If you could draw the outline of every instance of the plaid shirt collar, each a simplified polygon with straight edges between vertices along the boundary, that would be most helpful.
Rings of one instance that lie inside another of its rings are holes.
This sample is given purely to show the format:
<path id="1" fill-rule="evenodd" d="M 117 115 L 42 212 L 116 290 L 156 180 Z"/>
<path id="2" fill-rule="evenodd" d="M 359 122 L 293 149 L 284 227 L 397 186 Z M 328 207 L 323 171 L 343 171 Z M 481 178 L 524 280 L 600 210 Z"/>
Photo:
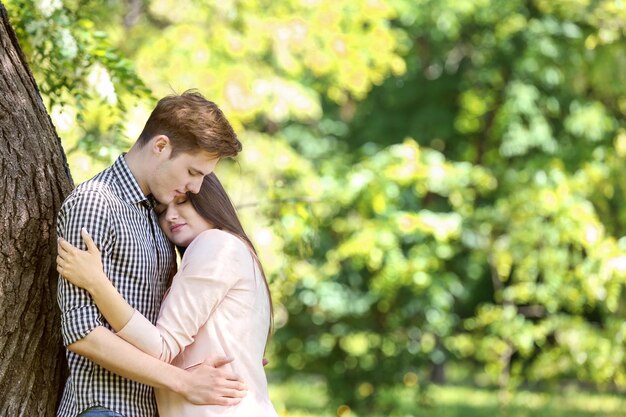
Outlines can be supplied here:
<path id="1" fill-rule="evenodd" d="M 121 154 L 111 168 L 111 170 L 119 181 L 120 186 L 120 197 L 125 201 L 132 204 L 140 204 L 145 205 L 152 209 L 156 206 L 156 201 L 151 195 L 145 196 L 138 183 L 135 177 L 131 171 L 124 157 L 126 153 Z"/>

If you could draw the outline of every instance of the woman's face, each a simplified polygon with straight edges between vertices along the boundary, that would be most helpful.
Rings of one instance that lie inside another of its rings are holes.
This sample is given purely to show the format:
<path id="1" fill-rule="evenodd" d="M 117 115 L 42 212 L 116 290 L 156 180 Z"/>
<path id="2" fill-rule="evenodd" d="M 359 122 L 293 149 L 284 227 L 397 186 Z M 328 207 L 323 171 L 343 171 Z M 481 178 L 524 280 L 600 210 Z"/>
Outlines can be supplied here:
<path id="1" fill-rule="evenodd" d="M 176 196 L 169 204 L 158 204 L 154 210 L 158 216 L 160 226 L 164 231 L 169 240 L 178 246 L 187 247 L 195 237 L 196 237 L 202 232 L 215 227 L 212 224 L 200 215 L 194 208 L 188 198 L 186 194 Z"/>

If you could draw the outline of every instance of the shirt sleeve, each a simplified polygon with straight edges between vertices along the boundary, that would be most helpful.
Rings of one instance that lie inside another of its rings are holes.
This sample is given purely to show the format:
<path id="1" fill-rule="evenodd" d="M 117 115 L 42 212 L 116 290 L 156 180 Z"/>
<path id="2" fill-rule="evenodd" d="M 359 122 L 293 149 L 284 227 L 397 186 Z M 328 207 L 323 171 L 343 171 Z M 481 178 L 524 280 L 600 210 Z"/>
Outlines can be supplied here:
<path id="1" fill-rule="evenodd" d="M 57 220 L 57 235 L 82 250 L 87 249 L 80 234 L 81 227 L 85 227 L 100 250 L 104 267 L 106 273 L 110 264 L 111 252 L 111 244 L 113 237 L 110 221 L 110 208 L 105 198 L 100 192 L 92 191 L 74 192 L 65 201 L 59 213 Z M 87 291 L 75 286 L 59 275 L 57 300 L 61 313 L 61 326 L 63 341 L 66 346 L 86 337 L 93 329 L 104 324 L 103 318 Z"/>
<path id="2" fill-rule="evenodd" d="M 185 251 L 180 270 L 173 282 L 169 292 L 163 302 L 157 325 L 153 325 L 136 310 L 128 324 L 117 334 L 143 351 L 169 363 L 187 346 L 193 342 L 195 336 L 230 290 L 242 276 L 246 268 L 252 268 L 252 258 L 248 249 L 240 239 L 226 232 L 218 230 L 209 230 L 199 235 Z"/>

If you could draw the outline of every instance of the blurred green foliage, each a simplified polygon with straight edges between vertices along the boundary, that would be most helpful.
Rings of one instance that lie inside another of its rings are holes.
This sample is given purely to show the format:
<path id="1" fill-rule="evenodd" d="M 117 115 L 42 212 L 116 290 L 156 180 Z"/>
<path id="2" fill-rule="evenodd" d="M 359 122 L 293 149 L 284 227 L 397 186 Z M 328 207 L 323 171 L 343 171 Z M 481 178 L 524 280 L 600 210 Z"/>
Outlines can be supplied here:
<path id="1" fill-rule="evenodd" d="M 329 405 L 330 402 L 323 383 L 318 380 L 304 378 L 269 385 L 270 395 L 279 415 L 287 415 L 291 417 L 431 417 L 482 417 L 486 416 L 501 417 L 590 417 L 594 416 L 619 417 L 626 415 L 624 408 L 625 402 L 622 396 L 586 392 L 570 387 L 558 393 L 546 393 L 522 390 L 514 394 L 509 404 L 503 407 L 496 391 L 483 388 L 472 388 L 454 385 L 429 387 L 428 392 L 431 403 L 425 403 L 406 387 L 395 387 L 380 394 L 380 401 L 394 404 L 393 411 L 384 414 L 367 410 L 360 412 L 343 405 L 335 408 Z M 307 383 L 307 389 L 302 389 L 302 383 Z"/>
<path id="2" fill-rule="evenodd" d="M 456 379 L 499 388 L 503 394 L 527 384 L 542 386 L 574 380 L 600 389 L 626 388 L 624 284 L 626 277 L 626 171 L 626 132 L 623 121 L 626 110 L 626 3 L 614 0 L 467 0 L 282 1 L 238 0 L 208 2 L 189 0 L 28 1 L 11 0 L 6 4 L 68 153 L 75 179 L 82 181 L 108 163 L 139 134 L 156 97 L 195 87 L 222 106 L 245 144 L 238 164 L 224 163 L 218 169 L 259 249 L 272 281 L 277 329 L 271 348 L 271 370 L 278 378 L 306 374 L 321 375 L 327 382 L 332 405 L 388 413 L 394 406 L 383 394 L 398 385 L 422 398 L 429 380 Z"/>

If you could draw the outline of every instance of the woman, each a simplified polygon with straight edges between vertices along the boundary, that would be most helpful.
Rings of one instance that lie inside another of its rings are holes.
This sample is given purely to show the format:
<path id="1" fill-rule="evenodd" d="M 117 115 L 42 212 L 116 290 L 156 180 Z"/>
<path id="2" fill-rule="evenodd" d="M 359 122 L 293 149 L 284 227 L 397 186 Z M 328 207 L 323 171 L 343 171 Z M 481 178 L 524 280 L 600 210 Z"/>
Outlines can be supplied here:
<path id="1" fill-rule="evenodd" d="M 82 234 L 88 250 L 82 251 L 60 239 L 57 269 L 72 283 L 89 291 L 102 314 L 118 335 L 147 353 L 185 369 L 198 365 L 211 356 L 231 356 L 235 360 L 228 365 L 247 382 L 248 390 L 246 397 L 236 406 L 200 406 L 189 403 L 181 396 L 167 390 L 155 390 L 160 417 L 186 416 L 191 417 L 232 416 L 278 417 L 268 397 L 267 382 L 262 363 L 264 351 L 271 327 L 272 307 L 268 285 L 254 247 L 244 231 L 231 202 L 216 176 L 212 174 L 205 177 L 199 194 L 178 195 L 169 205 L 158 204 L 156 208 L 160 225 L 169 239 L 183 252 L 180 268 L 163 300 L 157 324 L 153 325 L 123 299 L 105 275 L 100 258 L 100 253 L 84 228 Z"/>

